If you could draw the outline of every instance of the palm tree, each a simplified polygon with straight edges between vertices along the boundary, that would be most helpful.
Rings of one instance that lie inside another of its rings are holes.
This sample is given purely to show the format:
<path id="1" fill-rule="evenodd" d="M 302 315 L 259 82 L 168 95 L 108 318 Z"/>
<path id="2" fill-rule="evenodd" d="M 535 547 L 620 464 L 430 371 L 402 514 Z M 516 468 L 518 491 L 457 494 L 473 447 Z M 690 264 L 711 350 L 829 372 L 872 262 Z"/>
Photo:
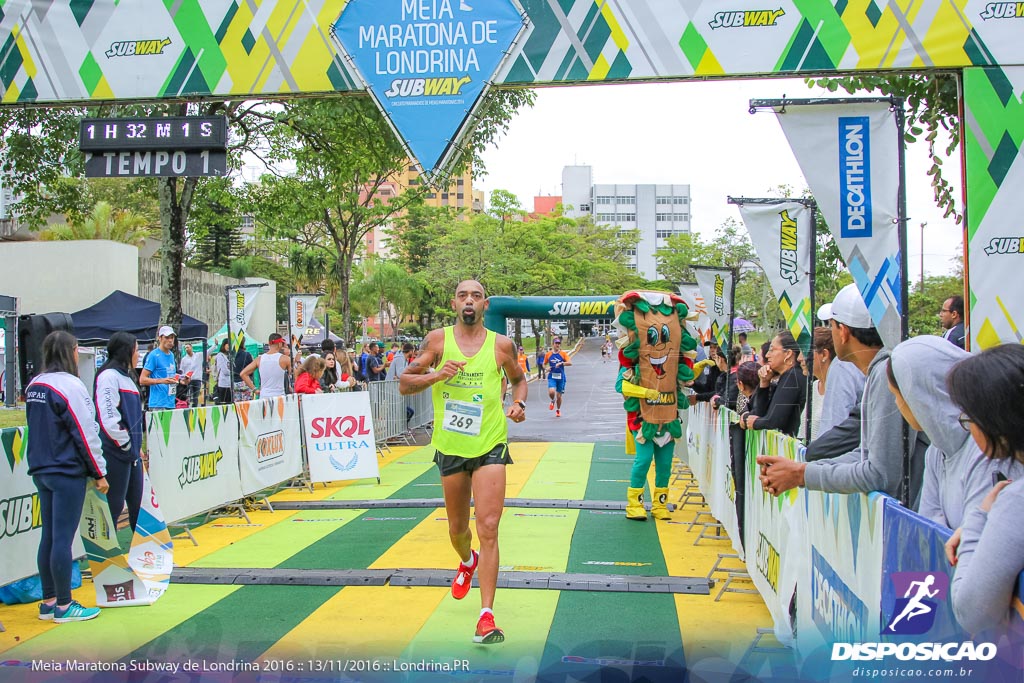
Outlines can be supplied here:
<path id="1" fill-rule="evenodd" d="M 108 240 L 140 247 L 148 237 L 156 236 L 156 229 L 152 222 L 145 216 L 128 209 L 114 210 L 108 202 L 100 201 L 95 204 L 91 213 L 80 222 L 71 222 L 53 225 L 39 234 L 40 239 L 46 241 L 90 240 Z"/>

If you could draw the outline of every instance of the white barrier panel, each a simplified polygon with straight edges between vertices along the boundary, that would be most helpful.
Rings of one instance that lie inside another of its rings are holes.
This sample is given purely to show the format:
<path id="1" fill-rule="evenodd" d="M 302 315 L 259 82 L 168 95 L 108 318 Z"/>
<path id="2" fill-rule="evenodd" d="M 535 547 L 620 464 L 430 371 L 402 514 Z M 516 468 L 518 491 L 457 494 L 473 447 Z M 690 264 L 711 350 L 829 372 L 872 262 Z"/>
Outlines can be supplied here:
<path id="1" fill-rule="evenodd" d="M 239 460 L 242 491 L 246 495 L 268 488 L 301 474 L 303 469 L 301 432 L 298 395 L 292 395 L 234 403 L 239 423 Z"/>
<path id="2" fill-rule="evenodd" d="M 797 585 L 806 572 L 806 552 L 804 504 L 804 488 L 794 488 L 777 497 L 767 494 L 761 485 L 756 457 L 761 454 L 787 457 L 792 460 L 802 460 L 800 442 L 775 431 L 747 431 L 745 433 L 746 481 L 744 524 L 744 542 L 748 552 L 746 563 L 750 576 L 772 615 L 776 638 L 788 647 L 794 643 L 794 629 L 790 609 Z"/>
<path id="3" fill-rule="evenodd" d="M 310 478 L 314 482 L 340 481 L 367 478 L 380 478 L 376 452 L 373 420 L 368 392 L 343 392 L 332 394 L 303 395 L 300 403 Z"/>
<path id="4" fill-rule="evenodd" d="M 28 474 L 27 449 L 27 427 L 0 429 L 0 586 L 38 574 L 36 557 L 41 535 L 41 517 L 38 493 L 33 481 Z M 81 539 L 76 537 L 73 544 L 73 557 L 82 557 L 85 553 Z"/>
<path id="5" fill-rule="evenodd" d="M 743 541 L 740 537 L 736 504 L 736 489 L 730 461 L 729 430 L 730 422 L 737 417 L 729 410 L 715 410 L 706 402 L 699 402 L 689 409 L 688 433 L 693 446 L 689 465 L 713 517 L 721 523 L 732 543 L 733 548 L 740 557 L 744 557 Z"/>
<path id="6" fill-rule="evenodd" d="M 802 657 L 807 657 L 816 649 L 837 642 L 878 642 L 880 632 L 885 496 L 879 493 L 863 494 L 828 494 L 806 490 L 806 522 L 810 556 L 805 563 L 801 583 L 809 588 L 800 591 L 798 598 L 798 631 L 797 645 Z"/>
<path id="7" fill-rule="evenodd" d="M 239 472 L 238 453 L 238 419 L 233 405 L 203 408 L 153 412 L 148 414 L 147 433 L 150 476 L 166 521 L 173 523 L 220 506 L 243 497 Z"/>

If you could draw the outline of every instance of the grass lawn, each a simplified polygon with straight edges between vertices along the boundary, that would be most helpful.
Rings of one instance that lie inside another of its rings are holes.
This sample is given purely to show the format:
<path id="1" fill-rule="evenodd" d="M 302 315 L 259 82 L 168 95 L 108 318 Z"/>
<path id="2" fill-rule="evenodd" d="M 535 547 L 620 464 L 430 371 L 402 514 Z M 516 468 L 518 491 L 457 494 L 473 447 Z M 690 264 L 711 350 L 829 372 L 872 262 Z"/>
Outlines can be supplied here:
<path id="1" fill-rule="evenodd" d="M 25 412 L 23 408 L 19 409 L 4 409 L 0 408 L 0 429 L 4 428 L 22 426 L 26 425 L 25 416 Z"/>

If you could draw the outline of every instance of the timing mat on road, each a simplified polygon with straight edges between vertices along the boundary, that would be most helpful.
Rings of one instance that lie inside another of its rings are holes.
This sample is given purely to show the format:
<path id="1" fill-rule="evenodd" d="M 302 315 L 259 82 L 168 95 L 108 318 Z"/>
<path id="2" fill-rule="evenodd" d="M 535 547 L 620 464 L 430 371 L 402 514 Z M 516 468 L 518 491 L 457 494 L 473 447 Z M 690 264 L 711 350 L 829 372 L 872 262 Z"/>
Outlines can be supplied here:
<path id="1" fill-rule="evenodd" d="M 382 459 L 381 478 L 277 493 L 271 501 L 301 508 L 249 512 L 250 520 L 220 517 L 193 530 L 198 546 L 183 537 L 175 538 L 175 563 L 183 568 L 164 596 L 151 607 L 106 609 L 92 622 L 58 625 L 37 620 L 35 604 L 0 608 L 0 660 L 11 662 L 57 659 L 120 661 L 296 662 L 376 659 L 381 662 L 467 663 L 473 676 L 462 680 L 583 680 L 620 669 L 622 680 L 681 680 L 686 667 L 706 658 L 738 660 L 758 628 L 771 625 L 767 610 L 757 595 L 731 594 L 714 603 L 705 578 L 720 553 L 732 552 L 726 541 L 705 541 L 693 546 L 697 531 L 686 531 L 695 510 L 675 511 L 673 521 L 637 523 L 626 520 L 623 511 L 592 506 L 507 507 L 500 526 L 502 580 L 545 579 L 545 585 L 517 586 L 534 590 L 499 590 L 494 612 L 508 639 L 502 645 L 484 646 L 471 643 L 480 604 L 476 588 L 461 602 L 451 598 L 448 584 L 458 559 L 449 545 L 444 507 L 316 507 L 300 504 L 318 501 L 421 501 L 441 498 L 440 479 L 429 447 L 396 449 Z M 619 443 L 512 443 L 506 496 L 527 501 L 624 501 L 632 459 Z M 409 680 L 448 680 L 453 671 L 410 670 Z M 395 680 L 394 671 L 361 672 L 359 680 Z M 84 604 L 94 604 L 90 582 L 75 594 Z M 317 674 L 292 668 L 291 674 Z"/>

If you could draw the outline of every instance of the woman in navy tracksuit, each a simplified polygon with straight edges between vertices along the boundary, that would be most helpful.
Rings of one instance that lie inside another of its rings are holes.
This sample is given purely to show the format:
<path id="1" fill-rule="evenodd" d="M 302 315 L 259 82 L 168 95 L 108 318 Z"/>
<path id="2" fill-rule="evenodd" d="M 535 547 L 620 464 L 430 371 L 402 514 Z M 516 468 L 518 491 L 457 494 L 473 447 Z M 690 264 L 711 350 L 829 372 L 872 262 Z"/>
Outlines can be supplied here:
<path id="1" fill-rule="evenodd" d="M 127 505 L 130 525 L 133 531 L 136 527 L 143 494 L 143 472 L 140 456 L 143 431 L 143 412 L 139 390 L 133 376 L 138 357 L 138 348 L 135 336 L 126 332 L 116 332 L 109 340 L 107 346 L 107 360 L 98 373 L 95 384 L 95 400 L 103 452 L 107 465 L 107 479 L 110 486 L 107 497 L 112 518 L 115 523 Z"/>
<path id="2" fill-rule="evenodd" d="M 44 598 L 39 608 L 39 618 L 60 623 L 92 619 L 99 615 L 99 608 L 83 606 L 71 598 L 72 542 L 77 534 L 89 477 L 95 479 L 97 490 L 107 492 L 106 470 L 93 403 L 85 386 L 78 377 L 77 340 L 67 332 L 57 331 L 47 335 L 42 344 L 43 372 L 35 377 L 25 390 L 28 429 L 27 452 L 29 471 L 39 492 L 41 520 L 41 537 L 37 560 Z"/>

